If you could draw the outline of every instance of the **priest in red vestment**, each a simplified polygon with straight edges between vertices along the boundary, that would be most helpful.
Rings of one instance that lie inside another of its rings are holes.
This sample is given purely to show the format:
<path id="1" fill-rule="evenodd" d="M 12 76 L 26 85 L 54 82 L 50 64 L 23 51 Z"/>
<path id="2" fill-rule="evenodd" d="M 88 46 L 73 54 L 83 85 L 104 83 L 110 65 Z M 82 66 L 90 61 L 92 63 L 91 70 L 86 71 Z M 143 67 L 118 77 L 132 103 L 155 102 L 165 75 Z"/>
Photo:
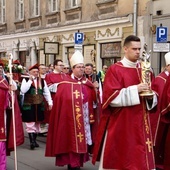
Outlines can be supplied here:
<path id="1" fill-rule="evenodd" d="M 148 112 L 146 108 L 150 109 L 154 107 L 157 103 L 157 98 L 155 94 L 152 99 L 147 99 L 138 95 L 144 90 L 150 89 L 147 83 L 141 83 L 141 68 L 137 67 L 139 63 L 138 60 L 140 56 L 140 52 L 141 46 L 140 40 L 137 36 L 129 35 L 125 40 L 124 44 L 124 48 L 125 56 L 121 61 L 116 63 L 109 67 L 105 77 L 103 93 L 103 110 L 100 121 L 99 125 L 98 132 L 96 139 L 92 162 L 100 161 L 99 168 L 101 170 L 113 169 L 124 170 L 150 170 L 155 168 L 154 162 L 153 147 L 150 125 Z"/>
<path id="2" fill-rule="evenodd" d="M 62 60 L 58 59 L 56 59 L 53 64 L 54 68 L 55 69 L 51 72 L 47 74 L 46 75 L 45 80 L 49 89 L 51 94 L 52 99 L 53 101 L 55 96 L 56 90 L 55 92 L 56 86 L 57 86 L 59 82 L 63 81 L 64 79 L 67 75 L 62 72 L 63 70 L 64 65 Z M 45 120 L 43 120 L 47 123 L 49 123 L 49 120 L 51 111 L 46 111 L 45 116 Z"/>
<path id="3" fill-rule="evenodd" d="M 6 170 L 6 155 L 9 155 L 11 150 L 12 152 L 14 149 L 13 130 L 12 111 L 13 110 L 9 109 L 9 102 L 11 99 L 9 92 L 10 88 L 12 90 L 16 89 L 16 85 L 9 86 L 9 81 L 7 77 L 3 74 L 3 66 L 4 65 L 0 64 L 0 94 L 1 98 L 0 103 L 0 156 L 0 169 L 2 170 Z M 18 103 L 15 94 L 14 99 L 15 125 L 16 127 L 15 131 L 16 137 L 16 146 L 21 145 L 24 141 L 24 137 L 22 124 L 20 112 Z"/>
<path id="4" fill-rule="evenodd" d="M 93 106 L 96 102 L 96 92 L 93 85 L 84 75 L 84 69 L 83 58 L 82 54 L 78 51 L 76 51 L 71 58 L 70 61 L 73 73 L 72 73 L 71 77 L 65 77 L 64 80 L 57 85 L 55 98 L 54 99 L 54 104 L 51 113 L 47 138 L 46 152 L 46 156 L 56 157 L 56 166 L 61 166 L 68 165 L 68 170 L 79 170 L 82 165 L 89 160 L 88 150 L 88 146 L 93 144 L 91 133 L 90 124 L 95 123 Z"/>
<path id="5" fill-rule="evenodd" d="M 9 87 L 7 82 L 2 76 L 2 66 L 0 66 L 0 75 L 1 73 L 0 80 L 0 94 L 1 98 L 0 103 L 0 156 L 1 154 L 0 159 L 0 169 L 5 170 L 6 170 L 6 135 L 5 130 L 6 132 L 5 117 L 5 110 L 7 107 L 7 103 L 8 97 L 7 99 Z"/>
<path id="6" fill-rule="evenodd" d="M 166 65 L 164 71 L 159 74 L 152 83 L 152 89 L 154 89 L 157 93 L 159 97 L 157 108 L 152 111 L 150 115 L 152 130 L 154 142 L 155 148 L 154 146 L 156 168 L 169 170 L 170 168 L 170 149 L 169 145 L 170 141 L 170 119 L 169 104 L 168 96 L 170 93 L 169 89 L 170 81 L 170 75 L 169 77 L 170 71 L 170 52 L 169 52 L 165 54 L 165 61 Z"/>

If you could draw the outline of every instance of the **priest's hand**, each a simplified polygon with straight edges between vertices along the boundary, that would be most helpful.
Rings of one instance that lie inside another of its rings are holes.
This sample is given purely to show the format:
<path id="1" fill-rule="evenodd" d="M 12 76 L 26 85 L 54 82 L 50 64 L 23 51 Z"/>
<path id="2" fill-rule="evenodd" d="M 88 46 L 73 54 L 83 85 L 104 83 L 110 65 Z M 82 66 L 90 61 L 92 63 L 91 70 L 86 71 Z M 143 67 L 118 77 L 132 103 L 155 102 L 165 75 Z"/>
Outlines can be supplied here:
<path id="1" fill-rule="evenodd" d="M 96 81 L 94 82 L 93 83 L 94 88 L 99 88 L 99 83 Z"/>
<path id="2" fill-rule="evenodd" d="M 13 74 L 11 73 L 6 73 L 6 76 L 10 79 L 11 78 L 12 79 L 13 78 Z"/>
<path id="3" fill-rule="evenodd" d="M 9 89 L 10 91 L 14 91 L 17 90 L 16 86 L 14 85 L 9 85 Z"/>
<path id="4" fill-rule="evenodd" d="M 49 105 L 48 107 L 49 111 L 52 109 L 52 105 Z"/>
<path id="5" fill-rule="evenodd" d="M 137 85 L 137 88 L 139 93 L 146 90 L 149 90 L 149 87 L 147 83 L 141 83 Z"/>

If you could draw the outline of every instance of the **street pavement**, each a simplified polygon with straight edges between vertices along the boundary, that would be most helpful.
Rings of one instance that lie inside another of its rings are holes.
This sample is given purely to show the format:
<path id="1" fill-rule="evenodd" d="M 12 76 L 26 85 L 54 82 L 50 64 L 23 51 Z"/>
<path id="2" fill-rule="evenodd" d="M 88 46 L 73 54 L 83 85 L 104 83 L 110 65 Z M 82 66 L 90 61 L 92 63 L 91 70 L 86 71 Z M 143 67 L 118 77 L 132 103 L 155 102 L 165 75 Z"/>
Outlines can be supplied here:
<path id="1" fill-rule="evenodd" d="M 67 170 L 67 166 L 61 167 L 59 167 L 55 166 L 55 158 L 50 157 L 46 157 L 44 156 L 45 152 L 45 149 L 46 137 L 40 137 L 38 136 L 37 142 L 39 143 L 40 147 L 35 149 L 36 150 L 30 150 L 29 145 L 29 140 L 27 136 L 25 136 L 25 141 L 23 145 L 17 147 L 17 170 Z M 12 152 L 11 157 L 10 155 L 7 159 L 7 170 L 15 170 L 14 152 Z M 81 170 L 97 170 L 99 165 L 98 162 L 95 166 L 93 165 L 92 164 L 90 160 L 89 162 L 85 163 Z"/>

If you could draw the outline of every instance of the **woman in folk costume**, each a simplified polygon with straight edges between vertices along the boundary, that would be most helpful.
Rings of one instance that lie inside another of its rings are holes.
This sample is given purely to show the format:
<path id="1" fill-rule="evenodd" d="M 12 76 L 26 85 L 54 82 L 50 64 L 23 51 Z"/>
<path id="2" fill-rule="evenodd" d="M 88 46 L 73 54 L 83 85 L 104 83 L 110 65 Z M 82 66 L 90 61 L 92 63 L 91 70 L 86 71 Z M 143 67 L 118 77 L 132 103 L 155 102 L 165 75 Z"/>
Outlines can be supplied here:
<path id="1" fill-rule="evenodd" d="M 68 170 L 79 170 L 82 165 L 89 160 L 88 150 L 88 146 L 91 146 L 93 142 L 92 140 L 92 136 L 91 132 L 90 125 L 95 123 L 94 114 L 93 104 L 96 103 L 96 92 L 93 85 L 84 75 L 84 68 L 83 58 L 82 54 L 77 50 L 70 59 L 70 63 L 72 68 L 72 72 L 71 77 L 65 77 L 64 81 L 60 82 L 56 89 L 56 94 L 54 100 L 54 104 L 51 113 L 47 138 L 46 152 L 46 156 L 56 157 L 56 166 L 61 166 L 68 165 Z"/>
<path id="2" fill-rule="evenodd" d="M 40 124 L 44 119 L 44 104 L 43 99 L 44 101 L 43 95 L 48 103 L 49 110 L 51 110 L 52 106 L 52 101 L 51 97 L 50 92 L 44 79 L 41 79 L 39 76 L 39 71 L 38 66 L 37 64 L 29 68 L 30 76 L 29 78 L 25 78 L 22 80 L 21 87 L 21 93 L 24 97 L 22 109 L 22 118 L 23 122 L 26 122 L 26 132 L 28 133 L 30 141 L 30 149 L 32 149 L 32 151 L 35 147 L 39 147 L 38 143 L 36 142 L 37 134 L 38 133 L 40 132 Z"/>

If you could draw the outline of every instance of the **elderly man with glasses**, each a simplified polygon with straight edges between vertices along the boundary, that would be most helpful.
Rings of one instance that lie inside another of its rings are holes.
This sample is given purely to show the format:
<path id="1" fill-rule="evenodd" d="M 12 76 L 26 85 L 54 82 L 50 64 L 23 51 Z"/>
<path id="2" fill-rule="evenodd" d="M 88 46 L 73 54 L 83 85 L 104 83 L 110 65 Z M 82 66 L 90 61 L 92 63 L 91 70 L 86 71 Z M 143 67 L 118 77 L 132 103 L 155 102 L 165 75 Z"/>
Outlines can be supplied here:
<path id="1" fill-rule="evenodd" d="M 63 72 L 64 73 L 70 75 L 71 71 L 69 65 L 65 63 L 64 65 Z"/>

